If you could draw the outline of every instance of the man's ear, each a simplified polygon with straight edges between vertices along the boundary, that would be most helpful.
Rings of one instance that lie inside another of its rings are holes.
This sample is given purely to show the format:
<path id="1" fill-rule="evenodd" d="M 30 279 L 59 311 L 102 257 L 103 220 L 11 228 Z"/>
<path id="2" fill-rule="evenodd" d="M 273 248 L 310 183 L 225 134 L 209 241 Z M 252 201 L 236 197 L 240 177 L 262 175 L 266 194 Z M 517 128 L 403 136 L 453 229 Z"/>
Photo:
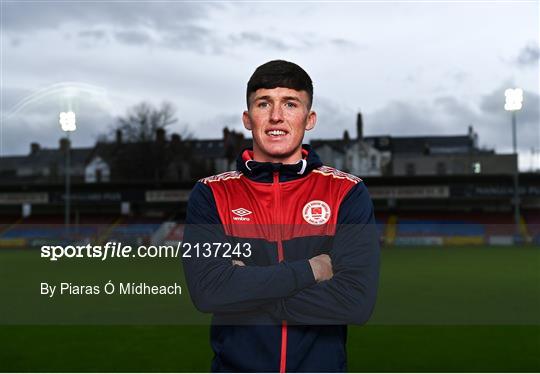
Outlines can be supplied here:
<path id="1" fill-rule="evenodd" d="M 317 117 L 317 115 L 315 111 L 310 111 L 309 115 L 308 113 L 307 123 L 305 129 L 307 131 L 308 131 L 314 128 L 316 123 Z"/>
<path id="2" fill-rule="evenodd" d="M 242 119 L 244 126 L 246 129 L 251 131 L 252 130 L 251 121 L 249 116 L 249 112 L 248 111 L 244 111 L 242 117 Z"/>

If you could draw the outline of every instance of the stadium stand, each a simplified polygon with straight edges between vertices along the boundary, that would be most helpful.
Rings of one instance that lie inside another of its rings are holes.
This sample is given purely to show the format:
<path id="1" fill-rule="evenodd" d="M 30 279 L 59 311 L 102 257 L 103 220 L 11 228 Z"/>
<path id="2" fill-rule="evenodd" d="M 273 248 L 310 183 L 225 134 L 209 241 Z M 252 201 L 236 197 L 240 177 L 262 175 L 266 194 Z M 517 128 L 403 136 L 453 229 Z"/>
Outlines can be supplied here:
<path id="1" fill-rule="evenodd" d="M 80 217 L 67 231 L 64 225 L 64 218 L 59 215 L 44 215 L 24 218 L 3 217 L 0 224 L 0 240 L 7 246 L 28 246 L 32 247 L 47 244 L 59 244 L 70 241 L 96 242 L 101 241 L 115 241 L 145 244 L 149 242 L 151 235 L 161 226 L 161 220 L 154 218 L 122 218 L 118 216 L 92 215 Z"/>
<path id="2" fill-rule="evenodd" d="M 385 243 L 390 244 L 432 245 L 437 244 L 480 244 L 491 243 L 495 245 L 498 241 L 502 244 L 513 240 L 516 230 L 512 214 L 499 212 L 429 212 L 402 212 L 388 215 L 384 234 Z M 379 232 L 383 231 L 379 227 Z"/>

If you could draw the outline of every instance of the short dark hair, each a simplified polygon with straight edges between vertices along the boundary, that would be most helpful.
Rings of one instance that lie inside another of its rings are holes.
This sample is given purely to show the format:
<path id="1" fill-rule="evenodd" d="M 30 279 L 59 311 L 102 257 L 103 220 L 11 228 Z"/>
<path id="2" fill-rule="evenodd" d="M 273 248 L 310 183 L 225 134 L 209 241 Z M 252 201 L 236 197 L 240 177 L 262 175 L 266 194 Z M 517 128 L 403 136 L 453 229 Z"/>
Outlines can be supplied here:
<path id="1" fill-rule="evenodd" d="M 310 76 L 298 65 L 294 63 L 282 60 L 272 60 L 258 67 L 250 78 L 247 84 L 246 101 L 249 110 L 249 104 L 250 95 L 260 89 L 271 89 L 279 87 L 289 88 L 299 91 L 306 91 L 308 95 L 309 99 L 308 107 L 310 108 L 313 100 L 313 85 Z"/>

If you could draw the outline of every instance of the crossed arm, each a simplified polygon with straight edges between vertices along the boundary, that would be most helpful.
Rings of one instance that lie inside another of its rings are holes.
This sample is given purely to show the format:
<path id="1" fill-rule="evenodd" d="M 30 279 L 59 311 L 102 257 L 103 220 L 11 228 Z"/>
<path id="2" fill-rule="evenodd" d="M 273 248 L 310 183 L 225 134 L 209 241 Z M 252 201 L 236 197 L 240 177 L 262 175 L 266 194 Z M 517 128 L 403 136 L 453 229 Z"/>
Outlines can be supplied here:
<path id="1" fill-rule="evenodd" d="M 356 185 L 349 193 L 343 202 L 339 214 L 339 222 L 330 256 L 323 254 L 310 259 L 281 263 L 269 266 L 245 266 L 239 261 L 233 263 L 226 258 L 184 259 L 184 268 L 191 297 L 196 307 L 203 312 L 221 313 L 263 310 L 280 320 L 285 319 L 292 323 L 311 324 L 363 324 L 369 317 L 374 305 L 378 280 L 379 250 L 371 201 L 364 186 Z M 218 241 L 225 239 L 210 189 L 199 182 L 190 196 L 184 238 L 186 242 Z"/>

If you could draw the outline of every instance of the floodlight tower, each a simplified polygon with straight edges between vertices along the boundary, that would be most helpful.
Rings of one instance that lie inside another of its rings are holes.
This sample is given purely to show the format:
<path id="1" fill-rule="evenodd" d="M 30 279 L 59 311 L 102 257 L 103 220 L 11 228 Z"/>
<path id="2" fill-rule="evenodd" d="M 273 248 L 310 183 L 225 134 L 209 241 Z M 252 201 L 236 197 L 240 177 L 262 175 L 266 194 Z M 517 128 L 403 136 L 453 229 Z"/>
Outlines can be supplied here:
<path id="1" fill-rule="evenodd" d="M 70 133 L 76 130 L 76 117 L 74 112 L 71 111 L 67 112 L 61 112 L 59 116 L 59 122 L 61 126 L 62 131 L 66 133 L 67 142 L 66 146 L 65 169 L 65 228 L 67 232 L 69 232 L 70 214 Z"/>
<path id="2" fill-rule="evenodd" d="M 523 90 L 520 88 L 510 88 L 505 91 L 505 97 L 506 99 L 504 109 L 511 112 L 512 126 L 513 152 L 516 156 L 517 165 L 513 175 L 514 187 L 514 213 L 515 227 L 516 235 L 520 233 L 519 227 L 520 221 L 520 212 L 519 189 L 519 159 L 517 151 L 516 117 L 516 112 L 522 109 L 523 95 Z"/>

